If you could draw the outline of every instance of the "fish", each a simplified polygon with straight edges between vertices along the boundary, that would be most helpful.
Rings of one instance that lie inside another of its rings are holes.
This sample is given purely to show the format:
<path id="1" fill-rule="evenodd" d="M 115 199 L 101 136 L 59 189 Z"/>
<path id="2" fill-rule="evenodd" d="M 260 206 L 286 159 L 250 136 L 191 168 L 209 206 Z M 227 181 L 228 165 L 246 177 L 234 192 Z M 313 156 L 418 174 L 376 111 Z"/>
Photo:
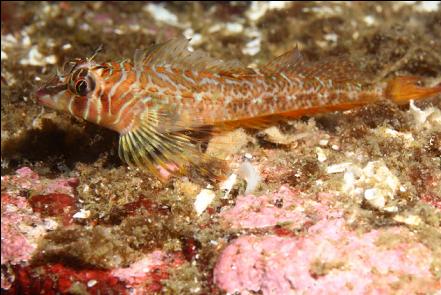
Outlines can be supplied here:
<path id="1" fill-rule="evenodd" d="M 397 104 L 404 104 L 410 101 L 428 98 L 441 93 L 441 84 L 430 87 L 421 86 L 419 77 L 403 76 L 394 78 L 385 83 L 375 83 L 364 80 L 362 73 L 346 58 L 336 58 L 314 62 L 307 61 L 297 47 L 257 68 L 246 67 L 237 61 L 224 61 L 213 58 L 201 50 L 189 50 L 189 40 L 181 37 L 148 48 L 136 50 L 133 59 L 100 63 L 95 61 L 96 52 L 89 58 L 77 58 L 67 63 L 35 93 L 36 99 L 41 105 L 57 110 L 70 113 L 74 116 L 115 131 L 120 134 L 118 152 L 121 159 L 130 166 L 144 168 L 159 176 L 158 169 L 164 169 L 172 174 L 178 171 L 185 173 L 185 166 L 201 167 L 207 157 L 198 145 L 198 133 L 211 135 L 240 127 L 249 128 L 262 128 L 280 121 L 329 112 L 346 110 L 388 99 Z"/>

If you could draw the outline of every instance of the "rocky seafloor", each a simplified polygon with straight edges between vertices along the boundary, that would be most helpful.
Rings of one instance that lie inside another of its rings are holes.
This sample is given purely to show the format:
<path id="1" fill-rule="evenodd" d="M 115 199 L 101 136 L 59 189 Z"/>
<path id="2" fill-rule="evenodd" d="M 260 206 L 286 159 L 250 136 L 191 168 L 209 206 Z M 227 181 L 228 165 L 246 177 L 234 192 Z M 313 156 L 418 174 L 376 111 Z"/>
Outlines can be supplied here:
<path id="1" fill-rule="evenodd" d="M 35 89 L 47 75 L 71 58 L 89 56 L 101 43 L 105 50 L 96 57 L 99 62 L 132 57 L 135 50 L 182 35 L 191 38 L 191 46 L 226 60 L 235 58 L 252 67 L 267 62 L 297 45 L 308 60 L 320 60 L 343 54 L 358 62 L 364 74 L 374 81 L 383 82 L 397 75 L 416 75 L 434 85 L 441 82 L 441 10 L 439 2 L 216 2 L 201 3 L 155 2 L 128 3 L 124 2 L 5 2 L 1 3 L 1 168 L 1 287 L 4 294 L 290 294 L 441 294 L 441 96 L 400 106 L 385 101 L 344 112 L 337 112 L 289 121 L 258 131 L 240 129 L 212 138 L 205 152 L 227 161 L 226 181 L 219 183 L 195 173 L 161 182 L 147 172 L 127 167 L 117 156 L 118 135 L 110 131 L 38 105 L 33 98 Z"/>

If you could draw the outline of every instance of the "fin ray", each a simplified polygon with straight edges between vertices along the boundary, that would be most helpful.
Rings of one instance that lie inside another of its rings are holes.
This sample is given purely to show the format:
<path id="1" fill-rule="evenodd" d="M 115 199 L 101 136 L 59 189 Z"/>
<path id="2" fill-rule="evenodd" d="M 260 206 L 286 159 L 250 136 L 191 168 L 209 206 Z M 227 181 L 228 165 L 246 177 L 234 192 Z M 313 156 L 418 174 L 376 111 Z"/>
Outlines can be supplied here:
<path id="1" fill-rule="evenodd" d="M 140 120 L 138 127 L 131 131 L 120 135 L 119 153 L 120 158 L 130 166 L 147 169 L 160 179 L 162 178 L 158 169 L 161 168 L 172 174 L 181 173 L 190 165 L 200 173 L 211 176 L 214 179 L 219 179 L 219 175 L 217 175 L 203 166 L 203 165 L 214 158 L 199 151 L 197 145 L 199 140 L 181 132 L 185 131 L 166 132 L 167 128 L 163 129 L 158 127 L 161 122 L 161 116 L 151 110 Z"/>
<path id="2" fill-rule="evenodd" d="M 435 86 L 431 87 L 427 87 L 419 86 L 418 83 L 421 79 L 417 77 L 409 76 L 404 76 L 400 77 L 396 77 L 388 82 L 385 92 L 386 97 L 392 100 L 396 103 L 401 104 L 406 103 L 410 100 L 415 100 L 422 99 L 441 94 L 441 83 Z"/>
<path id="3" fill-rule="evenodd" d="M 364 82 L 359 69 L 351 62 L 347 56 L 340 56 L 328 58 L 324 61 L 312 62 L 308 62 L 302 55 L 297 46 L 295 48 L 276 58 L 267 64 L 264 68 L 267 71 L 271 74 L 284 72 L 289 77 L 296 77 L 306 81 L 310 80 L 314 83 L 315 79 L 325 82 L 331 81 L 333 88 L 343 87 L 349 84 L 363 84 Z"/>
<path id="4" fill-rule="evenodd" d="M 297 46 L 295 48 L 275 58 L 263 67 L 267 70 L 272 72 L 289 71 L 297 67 L 305 62 L 304 58 L 301 53 Z"/>
<path id="5" fill-rule="evenodd" d="M 189 40 L 183 37 L 179 37 L 160 44 L 154 45 L 146 50 L 139 50 L 135 51 L 134 63 L 137 68 L 147 65 L 150 66 L 154 66 L 169 65 L 178 66 L 182 68 L 197 71 L 206 71 L 216 73 L 232 73 L 245 74 L 255 72 L 251 69 L 246 67 L 236 60 L 226 62 L 221 60 L 210 57 L 208 54 L 200 50 L 192 51 L 188 50 Z"/>

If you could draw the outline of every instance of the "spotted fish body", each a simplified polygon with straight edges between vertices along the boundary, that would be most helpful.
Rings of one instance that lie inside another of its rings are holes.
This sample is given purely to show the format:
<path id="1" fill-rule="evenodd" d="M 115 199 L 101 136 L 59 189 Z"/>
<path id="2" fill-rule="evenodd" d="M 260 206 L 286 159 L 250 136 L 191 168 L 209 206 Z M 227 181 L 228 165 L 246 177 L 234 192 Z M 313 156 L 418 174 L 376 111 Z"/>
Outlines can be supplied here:
<path id="1" fill-rule="evenodd" d="M 137 51 L 133 61 L 127 60 L 116 63 L 97 64 L 92 58 L 75 60 L 70 66 L 37 92 L 39 102 L 47 106 L 70 113 L 75 116 L 121 133 L 119 153 L 122 159 L 131 165 L 148 168 L 154 172 L 157 165 L 165 167 L 181 167 L 189 162 L 197 165 L 203 157 L 196 147 L 194 138 L 184 132 L 205 130 L 218 131 L 227 130 L 238 126 L 259 127 L 283 118 L 291 118 L 323 112 L 348 109 L 383 99 L 390 99 L 398 103 L 435 95 L 441 93 L 441 86 L 426 88 L 416 86 L 414 78 L 400 77 L 385 85 L 365 83 L 354 77 L 356 72 L 350 63 L 340 59 L 314 64 L 307 64 L 296 49 L 277 58 L 270 63 L 256 70 L 244 67 L 236 62 L 225 63 L 211 58 L 199 51 L 191 52 L 187 50 L 188 40 L 181 38 L 150 48 L 146 51 Z"/>

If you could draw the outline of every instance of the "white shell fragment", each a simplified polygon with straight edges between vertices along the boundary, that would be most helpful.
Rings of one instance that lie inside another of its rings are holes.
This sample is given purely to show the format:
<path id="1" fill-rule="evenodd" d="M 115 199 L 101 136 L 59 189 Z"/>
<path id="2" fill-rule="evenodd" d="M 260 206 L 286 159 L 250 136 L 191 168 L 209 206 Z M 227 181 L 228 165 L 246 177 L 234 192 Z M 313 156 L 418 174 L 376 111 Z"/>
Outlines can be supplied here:
<path id="1" fill-rule="evenodd" d="M 413 100 L 410 101 L 410 107 L 408 112 L 412 115 L 417 129 L 425 129 L 425 128 L 429 129 L 438 128 L 441 126 L 441 112 L 439 109 L 432 107 L 426 108 L 428 109 L 423 110 L 419 108 L 415 105 Z"/>
<path id="2" fill-rule="evenodd" d="M 161 22 L 168 23 L 166 24 L 177 26 L 178 24 L 178 17 L 174 14 L 168 10 L 161 4 L 150 3 L 143 7 L 144 11 L 149 13 L 156 21 Z"/>
<path id="3" fill-rule="evenodd" d="M 341 163 L 328 166 L 326 169 L 326 171 L 328 174 L 339 173 L 346 171 L 346 169 L 350 167 L 353 164 L 350 162 L 345 162 Z"/>
<path id="4" fill-rule="evenodd" d="M 374 187 L 375 188 L 370 188 L 365 190 L 364 192 L 364 196 L 365 200 L 369 202 L 373 207 L 378 208 L 382 208 L 385 206 L 386 202 L 386 201 L 385 197 L 381 191 Z"/>
<path id="5" fill-rule="evenodd" d="M 319 147 L 316 147 L 316 150 L 317 158 L 319 162 L 323 162 L 327 160 L 327 157 L 323 149 Z"/>
<path id="6" fill-rule="evenodd" d="M 20 64 L 25 65 L 39 66 L 43 66 L 49 64 L 54 64 L 58 61 L 55 55 L 50 55 L 45 57 L 42 53 L 40 53 L 37 46 L 34 46 L 30 48 L 30 49 L 27 57 L 21 60 L 20 59 Z"/>
<path id="7" fill-rule="evenodd" d="M 322 139 L 319 141 L 319 145 L 324 146 L 326 146 L 329 142 L 329 140 L 327 139 Z"/>
<path id="8" fill-rule="evenodd" d="M 233 173 L 220 185 L 220 189 L 225 192 L 224 198 L 226 199 L 234 186 L 237 180 L 237 175 Z"/>
<path id="9" fill-rule="evenodd" d="M 421 218 L 419 216 L 415 215 L 395 215 L 393 219 L 398 222 L 400 222 L 409 225 L 414 225 L 416 226 L 422 223 L 423 222 Z"/>
<path id="10" fill-rule="evenodd" d="M 215 193 L 211 190 L 207 189 L 202 189 L 198 195 L 196 197 L 194 204 L 195 211 L 197 212 L 197 215 L 201 215 L 211 203 L 213 201 L 215 197 Z"/>
<path id="11" fill-rule="evenodd" d="M 90 288 L 96 285 L 98 282 L 97 280 L 90 280 L 87 282 L 87 286 Z"/>
<path id="12" fill-rule="evenodd" d="M 73 218 L 82 219 L 86 219 L 90 217 L 91 213 L 89 210 L 81 209 L 80 210 L 80 211 L 74 214 L 73 217 Z"/>
<path id="13" fill-rule="evenodd" d="M 246 191 L 245 189 L 245 194 L 248 194 L 253 193 L 260 181 L 260 176 L 258 170 L 249 162 L 245 162 L 243 163 L 242 163 L 238 171 L 238 175 L 241 177 L 246 180 L 247 184 Z"/>
<path id="14" fill-rule="evenodd" d="M 362 168 L 356 166 L 346 167 L 346 171 L 343 178 L 344 178 L 343 190 L 348 194 L 361 197 L 373 207 L 384 211 L 395 212 L 399 209 L 397 207 L 388 205 L 398 191 L 405 191 L 405 188 L 401 185 L 399 180 L 388 168 L 382 160 L 368 162 L 366 166 Z"/>

